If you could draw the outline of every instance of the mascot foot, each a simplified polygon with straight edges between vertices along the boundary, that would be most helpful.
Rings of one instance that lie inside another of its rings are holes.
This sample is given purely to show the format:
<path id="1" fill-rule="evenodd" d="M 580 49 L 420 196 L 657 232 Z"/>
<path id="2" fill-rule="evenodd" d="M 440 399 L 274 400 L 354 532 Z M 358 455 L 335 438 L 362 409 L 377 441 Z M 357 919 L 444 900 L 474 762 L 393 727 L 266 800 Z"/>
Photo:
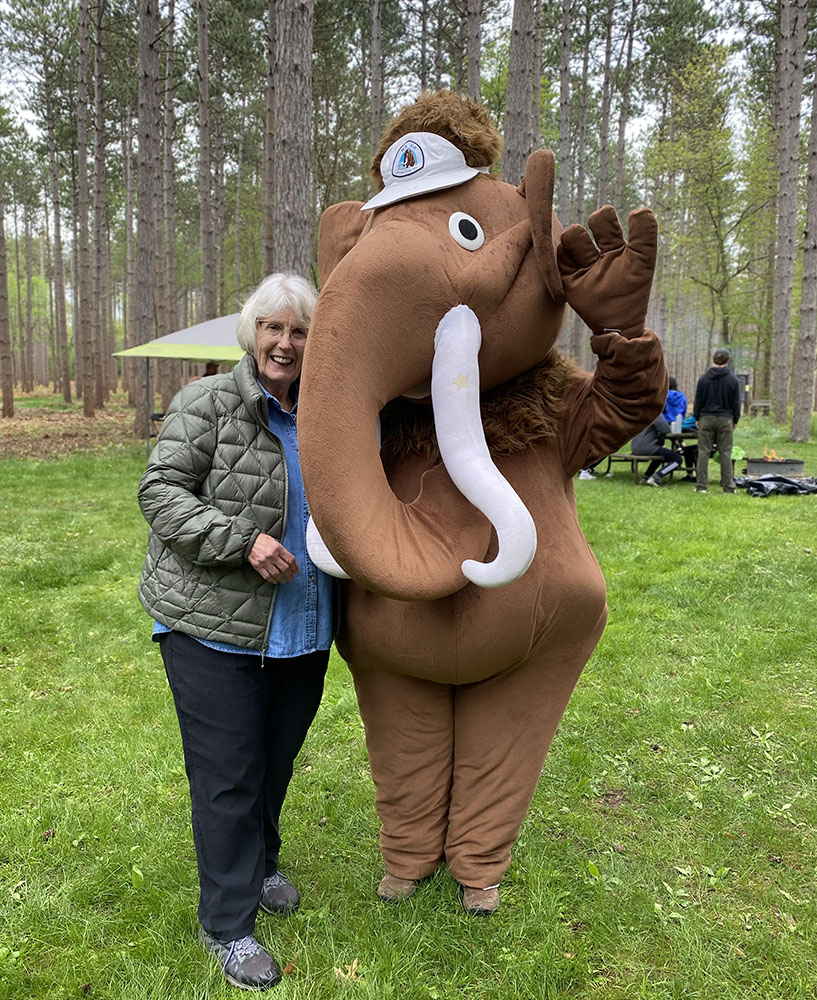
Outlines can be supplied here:
<path id="1" fill-rule="evenodd" d="M 417 889 L 418 881 L 400 878 L 387 873 L 380 882 L 376 891 L 380 899 L 386 902 L 392 903 L 396 903 L 411 897 Z"/>
<path id="2" fill-rule="evenodd" d="M 477 916 L 491 916 L 499 906 L 499 893 L 498 886 L 483 888 L 478 888 L 463 886 L 462 905 L 467 913 Z"/>

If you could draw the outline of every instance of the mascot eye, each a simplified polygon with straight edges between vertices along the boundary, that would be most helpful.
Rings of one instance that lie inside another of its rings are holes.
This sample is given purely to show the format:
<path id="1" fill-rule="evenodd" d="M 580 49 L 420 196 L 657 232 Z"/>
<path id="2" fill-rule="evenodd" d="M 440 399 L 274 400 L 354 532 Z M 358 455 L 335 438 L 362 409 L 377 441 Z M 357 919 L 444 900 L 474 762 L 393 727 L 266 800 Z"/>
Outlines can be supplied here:
<path id="1" fill-rule="evenodd" d="M 461 246 L 470 251 L 478 250 L 484 244 L 485 236 L 481 226 L 473 217 L 461 212 L 451 214 L 449 221 L 449 231 L 454 240 Z"/>

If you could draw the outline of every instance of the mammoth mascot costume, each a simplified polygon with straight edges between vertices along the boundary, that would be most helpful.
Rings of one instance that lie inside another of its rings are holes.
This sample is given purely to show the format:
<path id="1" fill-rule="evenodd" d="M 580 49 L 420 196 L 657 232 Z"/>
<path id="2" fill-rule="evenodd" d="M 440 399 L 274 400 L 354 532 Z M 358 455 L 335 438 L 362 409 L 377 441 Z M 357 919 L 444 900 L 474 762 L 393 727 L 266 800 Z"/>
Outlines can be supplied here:
<path id="1" fill-rule="evenodd" d="M 581 468 L 614 451 L 662 411 L 668 385 L 660 342 L 644 325 L 655 259 L 656 225 L 649 209 L 630 214 L 628 243 L 609 205 L 594 213 L 589 223 L 595 242 L 581 225 L 563 230 L 552 210 L 554 159 L 549 151 L 533 152 L 519 188 L 487 175 L 502 143 L 480 104 L 442 91 L 422 96 L 388 127 L 374 162 L 382 188 L 368 203 L 339 203 L 323 213 L 319 241 L 320 295 L 309 334 L 299 401 L 299 437 L 304 479 L 312 516 L 307 542 L 316 565 L 344 579 L 337 645 L 353 676 L 366 733 L 386 872 L 377 892 L 386 901 L 405 898 L 444 861 L 464 890 L 463 904 L 470 913 L 491 913 L 554 733 L 578 678 L 603 630 L 606 618 L 605 580 L 577 522 L 572 478 Z M 578 370 L 554 349 L 569 304 L 588 325 L 597 365 L 593 374 Z"/>

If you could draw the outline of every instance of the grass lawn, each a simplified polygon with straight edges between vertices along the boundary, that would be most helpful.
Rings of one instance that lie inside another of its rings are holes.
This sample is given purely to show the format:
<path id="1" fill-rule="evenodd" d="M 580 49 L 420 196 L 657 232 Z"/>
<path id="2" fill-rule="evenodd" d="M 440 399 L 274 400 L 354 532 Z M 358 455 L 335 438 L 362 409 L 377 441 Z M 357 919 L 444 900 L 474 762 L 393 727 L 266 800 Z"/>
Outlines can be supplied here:
<path id="1" fill-rule="evenodd" d="M 442 870 L 406 904 L 388 908 L 372 892 L 381 874 L 373 796 L 353 690 L 344 663 L 333 657 L 323 706 L 297 765 L 285 813 L 284 868 L 304 892 L 302 909 L 287 919 L 259 916 L 258 935 L 288 972 L 274 997 L 427 1000 L 638 998 L 798 1000 L 817 993 L 815 870 L 817 863 L 817 769 L 814 716 L 817 656 L 817 497 L 723 496 L 713 462 L 709 495 L 694 495 L 689 483 L 642 489 L 621 466 L 611 478 L 575 483 L 582 524 L 605 572 L 609 588 L 610 624 L 567 710 L 504 884 L 501 909 L 490 921 L 465 917 L 449 874 Z M 197 886 L 180 741 L 161 662 L 134 591 L 147 536 L 134 496 L 146 456 L 140 444 L 119 443 L 106 449 L 67 451 L 57 458 L 13 457 L 0 461 L 0 1000 L 197 1000 L 238 996 L 195 942 Z M 806 461 L 806 473 L 817 474 L 817 444 L 791 446 L 767 418 L 740 425 L 736 441 L 752 457 L 766 446 Z"/>

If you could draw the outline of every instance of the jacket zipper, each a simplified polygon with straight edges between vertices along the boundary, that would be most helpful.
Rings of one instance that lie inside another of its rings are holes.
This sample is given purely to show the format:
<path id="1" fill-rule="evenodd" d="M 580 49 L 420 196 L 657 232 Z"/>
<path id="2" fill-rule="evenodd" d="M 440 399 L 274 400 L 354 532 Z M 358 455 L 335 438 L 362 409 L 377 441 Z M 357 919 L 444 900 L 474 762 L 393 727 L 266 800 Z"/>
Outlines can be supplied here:
<path id="1" fill-rule="evenodd" d="M 283 469 L 283 489 L 282 541 L 287 521 L 288 475 L 283 444 L 277 436 L 269 428 L 268 423 L 265 425 L 259 421 L 263 429 L 271 439 L 277 442 L 281 450 L 281 461 Z M 277 584 L 276 589 L 273 593 L 265 631 L 261 653 L 261 669 L 265 668 L 265 653 L 268 641 L 275 601 L 277 596 Z M 264 397 L 258 402 L 266 402 Z"/>

